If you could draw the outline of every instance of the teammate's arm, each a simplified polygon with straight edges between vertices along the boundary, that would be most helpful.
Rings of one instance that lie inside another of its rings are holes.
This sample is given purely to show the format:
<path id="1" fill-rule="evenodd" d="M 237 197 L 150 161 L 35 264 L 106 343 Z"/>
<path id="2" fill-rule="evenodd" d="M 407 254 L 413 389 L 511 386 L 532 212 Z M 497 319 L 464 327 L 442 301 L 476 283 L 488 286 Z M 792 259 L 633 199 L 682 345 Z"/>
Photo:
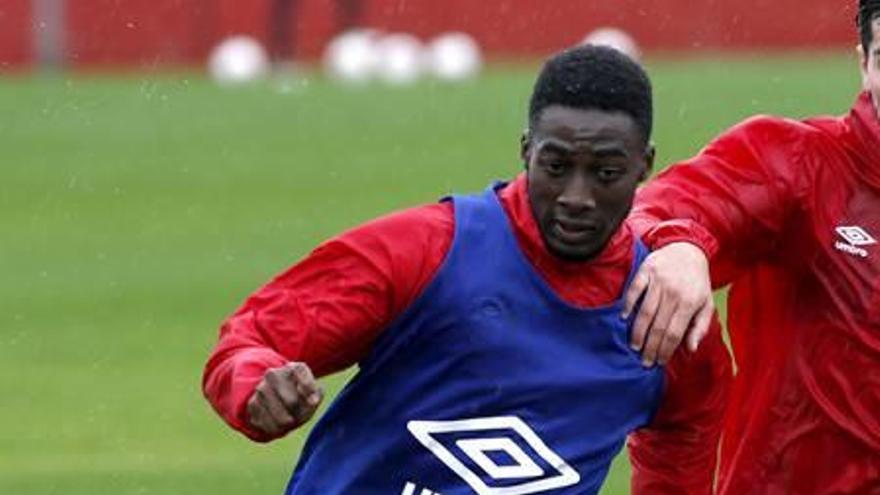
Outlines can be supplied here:
<path id="1" fill-rule="evenodd" d="M 643 304 L 633 327 L 632 342 L 634 348 L 642 349 L 645 360 L 668 360 L 677 343 L 687 335 L 688 347 L 694 350 L 708 327 L 706 315 L 711 311 L 711 291 L 707 283 L 709 272 L 706 260 L 711 257 L 711 280 L 714 287 L 724 286 L 744 269 L 771 252 L 799 196 L 803 194 L 810 175 L 799 155 L 805 152 L 800 144 L 802 132 L 793 123 L 765 117 L 756 117 L 736 126 L 712 142 L 697 156 L 689 161 L 671 167 L 652 180 L 638 192 L 631 217 L 632 223 L 653 252 L 642 266 L 627 297 L 629 310 L 640 297 L 651 304 Z M 700 248 L 682 249 L 682 241 Z"/>

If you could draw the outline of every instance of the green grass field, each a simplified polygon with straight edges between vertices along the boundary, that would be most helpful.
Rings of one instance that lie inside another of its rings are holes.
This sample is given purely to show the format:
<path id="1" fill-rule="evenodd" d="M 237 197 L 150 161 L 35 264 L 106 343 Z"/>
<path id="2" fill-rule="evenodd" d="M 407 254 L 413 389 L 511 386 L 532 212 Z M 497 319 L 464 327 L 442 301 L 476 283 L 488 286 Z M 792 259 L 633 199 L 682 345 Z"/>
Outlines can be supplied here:
<path id="1" fill-rule="evenodd" d="M 404 90 L 339 88 L 315 78 L 283 94 L 268 84 L 234 91 L 218 89 L 197 75 L 82 76 L 70 78 L 0 78 L 0 440 L 0 493 L 13 495 L 281 493 L 305 432 L 268 446 L 252 444 L 223 426 L 200 395 L 202 365 L 216 337 L 218 324 L 248 293 L 329 236 L 389 210 L 429 202 L 451 191 L 471 191 L 519 172 L 518 141 L 536 65 L 497 67 L 474 83 L 453 87 L 425 84 Z M 796 116 L 847 111 L 860 82 L 854 56 L 837 53 L 786 57 L 648 61 L 656 92 L 656 141 L 661 165 L 688 156 L 723 128 L 754 112 Z M 604 494 L 627 493 L 628 469 L 624 460 L 616 464 Z M 336 391 L 345 377 L 325 379 L 327 389 Z"/>

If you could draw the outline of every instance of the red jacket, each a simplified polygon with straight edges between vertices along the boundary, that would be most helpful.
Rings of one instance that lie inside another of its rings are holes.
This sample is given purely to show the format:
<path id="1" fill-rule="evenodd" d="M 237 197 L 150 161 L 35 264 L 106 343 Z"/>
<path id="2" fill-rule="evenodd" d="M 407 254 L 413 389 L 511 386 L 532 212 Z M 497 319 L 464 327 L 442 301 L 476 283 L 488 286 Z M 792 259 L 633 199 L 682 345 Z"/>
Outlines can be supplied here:
<path id="1" fill-rule="evenodd" d="M 711 261 L 714 286 L 729 286 L 728 329 L 738 370 L 723 433 L 719 487 L 722 494 L 880 494 L 880 224 L 880 124 L 868 93 L 862 94 L 848 117 L 796 121 L 766 117 L 752 118 L 721 135 L 693 159 L 669 169 L 639 192 L 632 220 L 649 240 L 669 229 L 681 235 L 681 220 L 692 221 L 705 228 L 691 226 L 703 240 L 707 233 L 717 241 L 717 251 Z"/>
<path id="2" fill-rule="evenodd" d="M 223 324 L 219 341 L 207 365 L 203 383 L 204 393 L 219 414 L 233 427 L 256 441 L 272 440 L 246 427 L 245 405 L 266 370 L 293 361 L 305 361 L 319 377 L 350 367 L 365 357 L 378 334 L 415 299 L 435 275 L 451 244 L 454 231 L 453 205 L 442 203 L 402 211 L 363 225 L 321 245 L 305 259 L 256 292 Z M 633 480 L 638 493 L 710 494 L 716 462 L 717 444 L 731 372 L 729 356 L 720 338 L 720 327 L 716 324 L 712 335 L 695 356 L 681 351 L 667 368 L 667 388 L 663 405 L 651 426 L 636 435 L 642 440 L 631 453 L 637 470 Z M 597 258 L 585 264 L 560 261 L 546 250 L 529 206 L 524 174 L 498 194 L 524 253 L 553 288 L 565 301 L 585 307 L 605 305 L 620 297 L 632 260 L 633 232 L 627 223 L 622 226 Z"/>

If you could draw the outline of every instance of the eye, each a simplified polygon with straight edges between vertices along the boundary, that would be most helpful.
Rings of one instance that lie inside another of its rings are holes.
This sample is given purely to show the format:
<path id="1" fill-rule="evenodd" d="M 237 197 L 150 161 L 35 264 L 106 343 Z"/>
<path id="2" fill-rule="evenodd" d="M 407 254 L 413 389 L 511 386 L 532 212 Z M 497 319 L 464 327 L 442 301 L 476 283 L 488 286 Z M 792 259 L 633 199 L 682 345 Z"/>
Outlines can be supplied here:
<path id="1" fill-rule="evenodd" d="M 610 183 L 614 182 L 620 179 L 624 174 L 624 169 L 617 167 L 600 167 L 597 172 L 597 177 L 601 182 Z"/>
<path id="2" fill-rule="evenodd" d="M 567 168 L 564 162 L 558 160 L 554 160 L 546 163 L 544 167 L 548 173 L 553 176 L 560 176 L 564 174 Z"/>
<path id="3" fill-rule="evenodd" d="M 538 162 L 541 169 L 548 175 L 552 177 L 560 177 L 566 174 L 570 164 L 562 157 L 556 154 L 545 154 L 547 155 L 540 156 Z"/>

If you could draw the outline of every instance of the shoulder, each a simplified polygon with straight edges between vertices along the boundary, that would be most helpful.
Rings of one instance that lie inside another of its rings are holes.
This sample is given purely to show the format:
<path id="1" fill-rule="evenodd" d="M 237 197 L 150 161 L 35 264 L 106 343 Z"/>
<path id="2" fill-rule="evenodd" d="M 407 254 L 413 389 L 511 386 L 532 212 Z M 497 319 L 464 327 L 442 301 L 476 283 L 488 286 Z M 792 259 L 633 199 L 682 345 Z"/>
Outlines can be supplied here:
<path id="1" fill-rule="evenodd" d="M 726 131 L 722 136 L 739 137 L 746 137 L 751 141 L 762 140 L 770 144 L 799 144 L 805 147 L 809 147 L 838 140 L 849 131 L 844 118 L 828 116 L 819 116 L 807 118 L 802 120 L 766 115 L 758 115 L 749 118 L 735 125 Z"/>
<path id="2" fill-rule="evenodd" d="M 397 311 L 406 306 L 434 275 L 448 252 L 454 236 L 455 222 L 453 206 L 448 201 L 401 210 L 375 219 L 352 229 L 329 241 L 319 248 L 357 261 L 358 266 L 368 265 L 370 271 L 383 279 L 393 289 L 392 305 Z"/>
<path id="3" fill-rule="evenodd" d="M 822 160 L 817 160 L 818 156 L 826 156 L 829 145 L 834 145 L 834 136 L 839 120 L 828 117 L 820 117 L 807 120 L 799 120 L 767 115 L 757 115 L 732 126 L 704 148 L 697 160 L 706 159 L 711 161 L 718 159 L 729 163 L 735 168 L 752 168 L 764 170 L 772 175 L 789 178 L 792 183 L 805 184 L 810 182 Z"/>
<path id="4" fill-rule="evenodd" d="M 442 258 L 451 243 L 454 232 L 454 215 L 451 204 L 437 203 L 401 210 L 365 222 L 323 242 L 293 268 L 301 268 L 305 266 L 334 267 L 339 270 L 348 271 L 354 269 L 370 271 L 385 279 L 395 279 L 395 274 L 410 269 L 415 265 L 431 264 L 435 258 Z"/>
<path id="5" fill-rule="evenodd" d="M 397 211 L 377 218 L 360 225 L 345 232 L 328 242 L 340 243 L 349 247 L 373 249 L 383 246 L 397 246 L 401 244 L 418 244 L 422 242 L 435 243 L 447 232 L 450 236 L 454 230 L 454 215 L 452 203 L 444 202 L 415 207 Z"/>
<path id="6" fill-rule="evenodd" d="M 721 135 L 719 139 L 733 139 L 746 140 L 753 143 L 773 145 L 774 144 L 789 144 L 806 139 L 820 132 L 810 121 L 804 121 L 769 115 L 757 115 L 744 120 L 730 128 Z"/>

